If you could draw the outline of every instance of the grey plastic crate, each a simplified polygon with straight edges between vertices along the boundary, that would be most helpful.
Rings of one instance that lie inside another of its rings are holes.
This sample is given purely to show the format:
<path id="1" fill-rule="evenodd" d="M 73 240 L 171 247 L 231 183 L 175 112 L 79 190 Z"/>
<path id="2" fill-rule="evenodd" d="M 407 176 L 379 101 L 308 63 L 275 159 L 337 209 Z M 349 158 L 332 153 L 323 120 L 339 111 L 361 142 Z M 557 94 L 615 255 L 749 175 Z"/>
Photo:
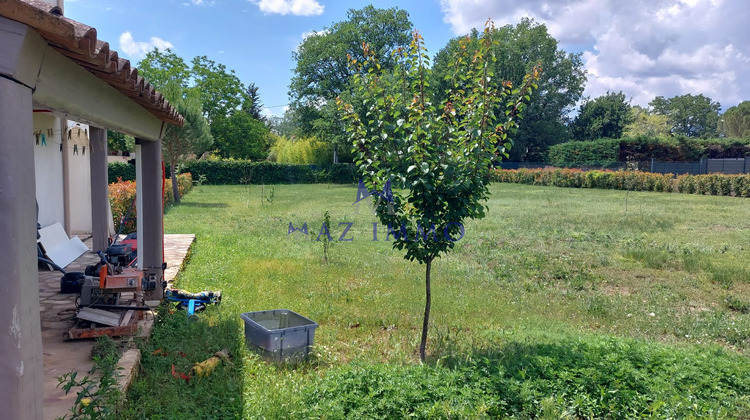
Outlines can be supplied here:
<path id="1" fill-rule="evenodd" d="M 317 323 L 288 309 L 278 309 L 273 310 L 241 313 L 241 316 L 245 324 L 245 336 L 248 346 L 260 352 L 265 357 L 275 362 L 283 362 L 294 363 L 303 360 L 309 352 L 313 344 L 315 331 L 318 325 Z"/>

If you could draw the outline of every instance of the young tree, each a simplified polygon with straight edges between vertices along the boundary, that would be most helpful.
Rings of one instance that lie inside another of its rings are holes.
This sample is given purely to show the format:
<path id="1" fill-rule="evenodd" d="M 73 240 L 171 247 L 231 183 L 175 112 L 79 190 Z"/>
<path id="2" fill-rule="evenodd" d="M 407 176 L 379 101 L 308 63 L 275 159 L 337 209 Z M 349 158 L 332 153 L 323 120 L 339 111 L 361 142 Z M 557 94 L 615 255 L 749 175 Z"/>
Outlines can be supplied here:
<path id="1" fill-rule="evenodd" d="M 697 95 L 686 94 L 667 99 L 661 96 L 656 97 L 649 105 L 653 108 L 653 113 L 667 116 L 669 122 L 671 126 L 671 133 L 688 137 L 714 137 L 718 135 L 719 116 L 720 104 L 701 94 Z"/>
<path id="2" fill-rule="evenodd" d="M 511 136 L 540 74 L 536 67 L 516 90 L 509 82 L 496 89 L 493 82 L 492 27 L 489 21 L 482 37 L 477 39 L 465 38 L 455 56 L 448 98 L 438 104 L 433 101 L 428 88 L 430 81 L 429 59 L 421 36 L 415 31 L 410 47 L 397 50 L 393 71 L 384 71 L 376 56 L 376 52 L 363 44 L 363 60 L 349 61 L 357 70 L 352 82 L 366 109 L 361 111 L 340 99 L 339 104 L 345 114 L 353 141 L 356 161 L 365 186 L 371 191 L 383 191 L 386 199 L 376 202 L 376 212 L 380 220 L 394 235 L 393 247 L 405 251 L 405 259 L 425 264 L 425 281 L 426 299 L 419 358 L 425 360 L 431 300 L 431 269 L 434 259 L 453 248 L 464 233 L 462 222 L 468 218 L 482 218 L 485 214 L 484 202 L 488 196 L 488 171 L 501 155 L 506 155 L 512 144 Z M 497 108 L 502 108 L 501 118 L 496 117 Z M 468 49 L 474 43 L 478 43 L 477 47 Z"/>
<path id="3" fill-rule="evenodd" d="M 623 92 L 616 93 L 608 91 L 605 95 L 600 96 L 592 100 L 587 100 L 580 106 L 578 114 L 571 125 L 571 129 L 573 136 L 576 140 L 593 140 L 601 138 L 609 138 L 616 139 L 622 137 L 625 126 L 631 122 L 630 105 Z"/>

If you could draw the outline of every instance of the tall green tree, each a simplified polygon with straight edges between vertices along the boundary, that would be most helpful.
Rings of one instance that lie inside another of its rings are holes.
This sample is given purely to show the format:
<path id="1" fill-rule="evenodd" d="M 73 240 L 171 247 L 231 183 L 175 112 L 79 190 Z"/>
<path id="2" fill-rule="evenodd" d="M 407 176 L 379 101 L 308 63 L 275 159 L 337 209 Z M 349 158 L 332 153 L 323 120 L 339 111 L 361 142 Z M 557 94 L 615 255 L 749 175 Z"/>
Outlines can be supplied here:
<path id="1" fill-rule="evenodd" d="M 720 104 L 701 94 L 697 95 L 687 94 L 666 99 L 662 96 L 657 97 L 648 104 L 653 108 L 653 113 L 666 116 L 671 127 L 671 133 L 688 137 L 714 137 L 718 136 Z"/>
<path id="2" fill-rule="evenodd" d="M 411 25 L 407 11 L 396 8 L 379 9 L 370 5 L 358 10 L 352 9 L 348 11 L 346 20 L 334 23 L 330 27 L 309 36 L 304 40 L 293 54 L 296 64 L 289 88 L 292 113 L 296 120 L 297 131 L 296 135 L 304 137 L 313 136 L 329 141 L 339 146 L 345 143 L 345 136 L 343 128 L 340 124 L 330 124 L 334 120 L 341 120 L 342 116 L 334 104 L 329 102 L 348 91 L 350 79 L 357 70 L 349 65 L 347 56 L 359 63 L 365 59 L 362 53 L 362 43 L 368 44 L 370 49 L 384 57 L 381 66 L 388 68 L 392 67 L 394 60 L 390 54 L 395 48 L 409 44 Z"/>
<path id="3" fill-rule="evenodd" d="M 463 220 L 485 217 L 484 202 L 489 194 L 487 172 L 498 155 L 506 154 L 512 143 L 510 138 L 539 74 L 535 68 L 515 90 L 508 84 L 499 86 L 492 82 L 494 76 L 491 31 L 489 26 L 481 38 L 465 38 L 453 59 L 456 64 L 450 78 L 450 94 L 441 101 L 435 100 L 428 87 L 432 80 L 429 59 L 420 35 L 415 32 L 410 47 L 398 51 L 392 71 L 384 69 L 377 60 L 377 52 L 364 47 L 364 60 L 353 63 L 360 71 L 353 76 L 353 86 L 364 107 L 361 111 L 353 104 L 340 100 L 353 140 L 357 166 L 367 189 L 383 194 L 375 206 L 378 217 L 394 237 L 393 247 L 405 251 L 405 259 L 425 264 L 425 307 L 420 346 L 420 359 L 425 360 L 431 301 L 431 269 L 434 259 L 451 250 L 458 239 L 464 235 Z"/>
<path id="4" fill-rule="evenodd" d="M 236 74 L 234 70 L 228 70 L 224 64 L 217 63 L 204 56 L 199 56 L 192 59 L 191 75 L 194 81 L 194 87 L 198 89 L 203 108 L 204 115 L 210 123 L 230 116 L 234 111 L 239 109 L 249 99 L 244 85 Z"/>
<path id="5" fill-rule="evenodd" d="M 245 100 L 242 106 L 242 110 L 249 114 L 253 118 L 262 122 L 267 123 L 267 118 L 262 113 L 263 107 L 259 93 L 259 87 L 254 84 L 256 83 L 250 83 L 247 87 L 245 94 Z"/>
<path id="6" fill-rule="evenodd" d="M 616 139 L 622 137 L 624 128 L 630 123 L 632 116 L 630 112 L 631 106 L 624 93 L 620 92 L 616 93 L 608 91 L 605 95 L 600 96 L 592 100 L 588 99 L 580 106 L 578 115 L 575 118 L 571 125 L 571 129 L 573 136 L 576 140 L 593 140 L 601 138 L 607 138 Z"/>
<path id="7" fill-rule="evenodd" d="M 237 158 L 241 158 L 251 155 L 255 156 L 251 151 L 257 149 L 268 149 L 265 135 L 242 136 L 248 133 L 260 133 L 261 120 L 258 125 L 240 116 L 232 117 L 236 113 L 244 109 L 248 112 L 256 112 L 253 103 L 260 107 L 260 99 L 254 84 L 252 86 L 255 90 L 248 90 L 233 70 L 227 69 L 225 65 L 201 56 L 193 58 L 188 66 L 183 59 L 169 50 L 161 51 L 155 48 L 138 65 L 141 74 L 159 90 L 163 90 L 169 85 L 173 84 L 181 89 L 183 99 L 189 95 L 196 97 L 201 104 L 202 113 L 208 122 L 212 137 L 216 140 L 220 155 Z M 249 145 L 248 141 L 260 141 L 259 145 Z M 195 150 L 198 155 L 211 149 Z M 204 142 L 198 144 L 206 144 L 210 147 L 212 143 Z M 238 156 L 232 156 L 233 152 L 238 152 Z M 256 97 L 251 97 L 252 92 Z"/>
<path id="8" fill-rule="evenodd" d="M 750 101 L 744 101 L 736 106 L 730 107 L 723 115 L 723 125 L 726 137 L 746 139 L 750 138 Z"/>
<path id="9" fill-rule="evenodd" d="M 111 130 L 107 130 L 108 147 L 108 151 L 113 151 L 132 152 L 134 149 L 135 142 L 133 137 L 129 136 L 119 132 Z"/>
<path id="10" fill-rule="evenodd" d="M 185 90 L 190 86 L 192 74 L 191 68 L 186 64 L 184 60 L 170 49 L 160 50 L 156 48 L 147 53 L 145 57 L 137 64 L 139 74 L 145 78 L 156 89 L 160 91 L 164 90 L 168 83 L 174 83 Z"/>
<path id="11" fill-rule="evenodd" d="M 538 84 L 539 88 L 532 93 L 531 101 L 525 113 L 523 123 L 514 137 L 514 147 L 509 154 L 512 160 L 544 160 L 548 146 L 570 140 L 570 134 L 568 130 L 569 114 L 582 95 L 586 79 L 586 74 L 580 54 L 567 53 L 559 48 L 557 40 L 549 34 L 545 25 L 536 23 L 533 19 L 523 18 L 518 24 L 505 26 L 492 30 L 491 35 L 494 44 L 492 48 L 497 60 L 493 65 L 496 87 L 503 81 L 510 81 L 515 86 L 520 86 L 524 77 L 535 65 L 541 65 L 543 70 Z M 445 78 L 453 72 L 455 65 L 452 58 L 459 48 L 461 38 L 454 38 L 436 55 L 433 70 L 436 77 L 432 86 L 439 99 L 444 99 L 450 88 L 450 78 Z M 475 39 L 480 35 L 476 30 L 469 35 Z"/>
<path id="12" fill-rule="evenodd" d="M 167 129 L 162 141 L 164 159 L 170 164 L 170 175 L 175 203 L 179 203 L 181 198 L 179 193 L 177 179 L 177 166 L 187 158 L 210 148 L 213 141 L 208 123 L 203 113 L 202 104 L 197 90 L 187 89 L 173 82 L 166 85 L 163 92 L 177 110 L 184 118 L 184 125 L 181 127 L 170 125 Z"/>

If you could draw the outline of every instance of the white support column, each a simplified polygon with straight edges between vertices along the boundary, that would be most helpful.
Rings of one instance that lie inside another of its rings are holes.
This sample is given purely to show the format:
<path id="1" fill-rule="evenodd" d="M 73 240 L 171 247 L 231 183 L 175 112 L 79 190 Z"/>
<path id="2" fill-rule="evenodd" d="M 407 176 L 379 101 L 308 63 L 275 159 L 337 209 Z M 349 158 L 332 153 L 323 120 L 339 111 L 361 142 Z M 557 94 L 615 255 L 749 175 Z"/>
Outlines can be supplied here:
<path id="1" fill-rule="evenodd" d="M 3 270 L 0 282 L 0 404 L 3 419 L 41 419 L 43 396 L 42 376 L 43 372 L 41 331 L 39 311 L 38 277 L 36 255 L 36 224 L 35 187 L 32 103 L 32 92 L 30 88 L 8 78 L 0 77 L 0 216 L 0 236 L 7 245 L 0 254 L 0 266 Z"/>
<path id="2" fill-rule="evenodd" d="M 92 226 L 92 233 L 93 251 L 105 251 L 108 245 L 109 222 L 108 174 L 107 151 L 107 135 L 106 130 L 95 126 L 90 126 L 90 163 Z"/>

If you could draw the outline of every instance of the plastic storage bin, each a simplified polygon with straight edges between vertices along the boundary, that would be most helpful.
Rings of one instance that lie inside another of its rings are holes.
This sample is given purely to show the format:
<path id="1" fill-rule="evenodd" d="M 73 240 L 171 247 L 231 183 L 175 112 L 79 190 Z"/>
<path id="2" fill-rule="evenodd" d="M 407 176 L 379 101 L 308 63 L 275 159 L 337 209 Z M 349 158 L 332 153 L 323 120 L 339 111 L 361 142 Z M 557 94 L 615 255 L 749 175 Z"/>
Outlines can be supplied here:
<path id="1" fill-rule="evenodd" d="M 313 346 L 315 330 L 319 324 L 288 309 L 277 309 L 273 310 L 241 313 L 241 316 L 245 324 L 245 337 L 247 346 L 257 351 L 263 356 L 275 362 L 281 362 L 294 363 L 303 360 Z"/>

